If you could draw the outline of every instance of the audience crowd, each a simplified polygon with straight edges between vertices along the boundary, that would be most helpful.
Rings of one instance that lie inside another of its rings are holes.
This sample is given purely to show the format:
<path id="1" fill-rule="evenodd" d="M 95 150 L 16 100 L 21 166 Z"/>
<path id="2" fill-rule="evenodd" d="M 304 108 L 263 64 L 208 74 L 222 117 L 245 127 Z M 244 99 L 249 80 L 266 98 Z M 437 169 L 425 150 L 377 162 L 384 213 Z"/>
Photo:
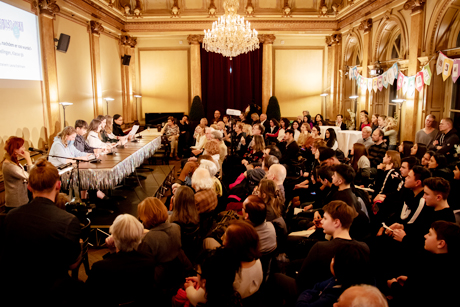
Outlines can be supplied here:
<path id="1" fill-rule="evenodd" d="M 169 149 L 170 156 L 180 161 L 181 167 L 176 182 L 171 185 L 171 194 L 164 203 L 158 198 L 148 197 L 137 205 L 137 216 L 121 213 L 112 223 L 105 243 L 110 252 L 93 264 L 86 283 L 70 277 L 69 271 L 79 267 L 82 261 L 81 239 L 87 220 L 67 212 L 57 167 L 77 159 L 88 160 L 111 152 L 113 147 L 125 144 L 133 136 L 125 134 L 121 115 L 100 116 L 89 123 L 78 119 L 73 127 L 65 127 L 55 138 L 47 160 L 43 158 L 33 164 L 22 138 L 10 137 L 5 143 L 5 158 L 2 165 L 6 196 L 6 215 L 1 225 L 0 259 L 3 267 L 0 279 L 5 305 L 20 306 L 42 305 L 51 306 L 318 306 L 456 306 L 460 284 L 456 262 L 460 254 L 460 188 L 460 165 L 456 148 L 460 140 L 450 118 L 441 119 L 437 130 L 435 116 L 427 115 L 423 129 L 416 133 L 415 142 L 398 139 L 397 118 L 361 111 L 358 128 L 363 134 L 347 153 L 342 152 L 334 129 L 330 127 L 321 135 L 320 126 L 335 126 L 343 130 L 348 129 L 341 114 L 331 123 L 320 114 L 312 117 L 307 110 L 295 120 L 268 118 L 266 114 L 249 113 L 235 119 L 216 111 L 212 119 L 203 118 L 195 127 L 186 114 L 178 121 L 170 116 L 161 131 L 163 145 Z M 90 190 L 80 193 L 84 197 L 111 200 L 102 192 Z"/>

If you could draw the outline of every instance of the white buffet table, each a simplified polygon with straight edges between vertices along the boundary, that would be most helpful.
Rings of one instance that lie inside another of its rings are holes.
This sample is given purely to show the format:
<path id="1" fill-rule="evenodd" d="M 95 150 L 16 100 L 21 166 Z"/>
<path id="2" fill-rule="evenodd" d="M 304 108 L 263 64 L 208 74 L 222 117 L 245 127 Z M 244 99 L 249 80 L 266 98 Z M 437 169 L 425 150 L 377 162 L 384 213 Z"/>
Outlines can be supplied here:
<path id="1" fill-rule="evenodd" d="M 362 139 L 362 132 L 360 131 L 348 130 L 343 130 L 345 131 L 340 131 L 337 135 L 338 147 L 344 152 L 345 156 L 348 156 L 348 151 L 352 149 L 354 143 L 356 143 L 361 137 Z"/>

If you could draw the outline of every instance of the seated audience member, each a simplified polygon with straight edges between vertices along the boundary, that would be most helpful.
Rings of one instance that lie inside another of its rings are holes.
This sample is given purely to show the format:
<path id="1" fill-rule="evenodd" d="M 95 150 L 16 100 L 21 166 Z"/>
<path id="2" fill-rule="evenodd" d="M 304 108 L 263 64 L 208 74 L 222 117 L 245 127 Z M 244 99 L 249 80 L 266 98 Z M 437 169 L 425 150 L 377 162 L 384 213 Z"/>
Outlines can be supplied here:
<path id="1" fill-rule="evenodd" d="M 357 141 L 357 143 L 359 143 L 365 145 L 366 149 L 367 150 L 368 150 L 370 146 L 374 144 L 374 142 L 371 135 L 373 134 L 373 130 L 369 127 L 369 128 L 364 127 L 362 131 L 362 138 Z"/>
<path id="2" fill-rule="evenodd" d="M 76 149 L 73 144 L 76 137 L 76 131 L 74 127 L 68 126 L 63 129 L 55 138 L 52 146 L 49 152 L 49 161 L 55 166 L 57 166 L 71 162 L 75 161 L 67 158 L 77 158 L 83 160 L 87 160 L 88 155 L 87 154 Z"/>
<path id="3" fill-rule="evenodd" d="M 171 148 L 170 158 L 171 157 L 176 157 L 178 161 L 177 154 L 178 141 L 180 134 L 180 130 L 178 125 L 175 124 L 176 120 L 173 116 L 169 116 L 167 122 L 167 123 L 163 128 L 161 132 L 161 134 L 166 135 L 166 136 L 170 142 Z"/>
<path id="4" fill-rule="evenodd" d="M 221 114 L 219 110 L 217 110 L 214 112 L 214 116 L 211 121 L 211 124 L 216 124 L 223 119 L 221 119 Z"/>
<path id="5" fill-rule="evenodd" d="M 227 147 L 224 142 L 223 139 L 223 134 L 219 131 L 213 131 L 212 134 L 214 141 L 215 139 L 219 146 L 219 149 L 218 170 L 220 170 L 222 169 L 222 165 L 224 160 L 227 155 Z"/>
<path id="6" fill-rule="evenodd" d="M 2 269 L 0 285 L 2 290 L 10 296 L 16 306 L 48 306 L 52 305 L 61 306 L 71 301 L 76 304 L 81 293 L 78 284 L 74 285 L 70 279 L 68 272 L 72 264 L 76 263 L 81 251 L 81 247 L 79 242 L 81 227 L 77 217 L 57 207 L 55 201 L 61 187 L 61 183 L 58 171 L 52 164 L 41 158 L 30 171 L 28 186 L 33 195 L 33 199 L 30 203 L 18 207 L 10 211 L 2 224 L 2 241 L 0 253 L 0 260 L 4 265 Z"/>
<path id="7" fill-rule="evenodd" d="M 179 126 L 180 134 L 178 142 L 178 152 L 181 157 L 185 156 L 184 155 L 188 149 L 191 143 L 191 128 L 188 115 L 184 115 L 181 119 L 177 124 Z"/>
<path id="8" fill-rule="evenodd" d="M 197 134 L 197 127 L 200 126 L 204 132 L 208 124 L 208 120 L 206 118 L 202 118 L 200 121 L 200 123 L 195 129 L 193 137 L 196 138 Z"/>
<path id="9" fill-rule="evenodd" d="M 339 298 L 337 303 L 334 304 L 334 307 L 355 307 L 359 306 L 374 307 L 388 307 L 387 301 L 384 295 L 380 292 L 378 288 L 370 285 L 355 285 L 345 290 Z"/>
<path id="10" fill-rule="evenodd" d="M 301 132 L 299 137 L 297 141 L 297 145 L 298 144 L 300 148 L 304 148 L 312 144 L 310 143 L 314 140 L 313 139 L 310 134 L 311 130 L 310 125 L 307 123 L 303 123 L 301 126 Z"/>
<path id="11" fill-rule="evenodd" d="M 243 218 L 251 223 L 254 227 L 259 237 L 260 249 L 261 254 L 267 254 L 275 250 L 277 246 L 277 237 L 276 233 L 275 228 L 272 223 L 266 221 L 267 212 L 267 208 L 264 202 L 260 197 L 254 195 L 250 195 L 244 200 L 242 210 L 243 214 Z"/>
<path id="12" fill-rule="evenodd" d="M 374 187 L 376 195 L 381 194 L 386 195 L 399 191 L 402 185 L 402 178 L 400 174 L 399 170 L 401 166 L 401 161 L 399 152 L 392 150 L 388 150 L 385 154 L 383 159 L 383 163 L 377 166 L 377 170 L 378 169 Z"/>
<path id="13" fill-rule="evenodd" d="M 425 154 L 427 150 L 426 146 L 424 144 L 420 143 L 415 143 L 410 150 L 410 155 L 413 156 L 417 157 L 419 160 L 423 160 L 422 159 Z"/>
<path id="14" fill-rule="evenodd" d="M 205 159 L 202 159 L 199 164 L 199 168 L 203 168 L 208 170 L 211 177 L 214 182 L 215 186 L 214 186 L 217 197 L 221 197 L 223 192 L 222 189 L 222 185 L 220 181 L 216 176 L 218 169 L 216 165 L 213 161 Z"/>
<path id="15" fill-rule="evenodd" d="M 297 142 L 300 135 L 300 127 L 299 122 L 295 121 L 294 120 L 290 128 L 290 129 L 294 131 L 293 137 L 296 142 Z"/>
<path id="16" fill-rule="evenodd" d="M 279 141 L 277 142 L 282 142 L 284 140 L 285 132 L 285 131 L 289 129 L 290 125 L 290 121 L 286 118 L 282 118 L 280 122 L 280 127 L 277 139 Z"/>
<path id="17" fill-rule="evenodd" d="M 328 128 L 325 133 L 325 139 L 327 147 L 334 149 L 332 150 L 337 150 L 338 146 L 338 144 L 336 134 L 334 129 L 332 128 Z"/>
<path id="18" fill-rule="evenodd" d="M 443 178 L 439 177 L 430 177 L 432 178 L 425 179 L 423 183 L 424 185 L 424 198 L 427 206 L 433 208 L 434 212 L 430 216 L 431 221 L 429 221 L 430 223 L 438 220 L 442 220 L 450 222 L 455 222 L 455 218 L 452 209 L 449 205 L 447 201 L 450 190 L 450 186 L 449 181 Z"/>
<path id="19" fill-rule="evenodd" d="M 265 133 L 265 137 L 267 140 L 269 145 L 272 142 L 277 143 L 278 141 L 277 139 L 279 134 L 280 126 L 279 122 L 274 118 L 273 118 L 269 120 L 269 125 L 270 126 L 266 127 Z"/>
<path id="20" fill-rule="evenodd" d="M 232 221 L 226 231 L 222 239 L 224 249 L 227 249 L 233 252 L 234 256 L 240 263 L 240 269 L 235 278 L 233 285 L 236 291 L 240 294 L 243 299 L 250 296 L 258 291 L 263 279 L 263 272 L 260 258 L 259 241 L 259 237 L 253 226 L 246 222 L 242 221 Z"/>
<path id="21" fill-rule="evenodd" d="M 87 295 L 91 305 L 98 306 L 104 305 L 115 306 L 127 304 L 134 304 L 145 305 L 151 300 L 150 296 L 155 288 L 155 271 L 156 263 L 149 255 L 136 251 L 141 241 L 144 231 L 144 227 L 134 216 L 127 214 L 122 214 L 117 216 L 110 228 L 111 236 L 106 239 L 107 246 L 115 251 L 92 265 L 86 284 Z M 104 293 L 107 295 L 100 295 Z"/>
<path id="22" fill-rule="evenodd" d="M 186 298 L 192 306 L 219 307 L 227 307 L 242 306 L 241 296 L 234 288 L 235 277 L 238 271 L 240 266 L 239 262 L 234 259 L 231 251 L 224 248 L 219 248 L 215 250 L 205 251 L 203 255 L 197 270 L 197 276 L 187 278 L 184 285 Z"/>
<path id="23" fill-rule="evenodd" d="M 321 128 L 320 130 L 319 126 L 313 126 L 311 129 L 311 136 L 316 139 L 317 138 L 321 137 Z"/>
<path id="24" fill-rule="evenodd" d="M 453 127 L 453 123 L 452 119 L 448 118 L 442 118 L 439 126 L 439 132 L 435 139 L 428 147 L 429 150 L 433 150 L 440 154 L 444 154 L 449 161 L 454 161 L 456 151 L 454 146 L 460 144 L 460 140 L 457 134 L 457 130 Z"/>
<path id="25" fill-rule="evenodd" d="M 280 217 L 284 214 L 284 203 L 280 191 L 277 187 L 276 183 L 272 180 L 268 179 L 262 179 L 259 184 L 258 191 L 257 189 L 257 194 L 264 202 L 266 206 L 267 215 L 266 217 L 267 221 L 272 221 Z"/>
<path id="26" fill-rule="evenodd" d="M 93 119 L 90 124 L 86 135 L 86 140 L 91 147 L 99 149 L 107 149 L 111 147 L 111 145 L 103 142 L 102 141 L 99 136 L 102 128 L 101 121 L 96 119 Z"/>
<path id="27" fill-rule="evenodd" d="M 86 121 L 82 120 L 78 120 L 75 122 L 75 126 L 76 136 L 74 142 L 74 144 L 75 148 L 81 152 L 88 153 L 97 153 L 100 151 L 96 148 L 94 148 L 89 145 L 86 141 L 84 137 L 87 133 L 88 125 Z"/>
<path id="28" fill-rule="evenodd" d="M 451 181 L 453 177 L 453 173 L 452 170 L 447 167 L 447 161 L 446 157 L 442 154 L 436 152 L 433 156 L 432 155 L 428 164 L 428 169 L 431 171 L 432 177 L 441 177 Z"/>
<path id="29" fill-rule="evenodd" d="M 115 143 L 119 141 L 120 140 L 124 141 L 128 138 L 126 137 L 117 137 L 113 132 L 113 117 L 109 115 L 106 115 L 105 117 L 104 115 L 105 125 L 103 121 L 103 128 L 101 131 L 102 141 L 106 143 L 109 142 Z"/>
<path id="30" fill-rule="evenodd" d="M 317 123 L 321 121 L 322 122 L 324 122 L 323 116 L 321 114 L 317 114 L 314 119 L 313 124 L 313 126 L 317 125 Z"/>
<path id="31" fill-rule="evenodd" d="M 383 130 L 381 131 L 385 131 L 386 127 L 386 121 L 385 123 L 387 116 L 385 115 L 379 115 L 378 120 L 378 129 Z"/>
<path id="32" fill-rule="evenodd" d="M 198 212 L 195 203 L 194 192 L 189 186 L 179 186 L 175 192 L 171 200 L 173 207 L 173 211 L 170 220 L 171 223 L 175 223 L 180 226 L 181 236 L 181 246 L 188 258 L 192 261 L 196 258 L 200 247 L 200 243 L 198 235 L 199 221 L 200 221 Z"/>
<path id="33" fill-rule="evenodd" d="M 24 148 L 24 139 L 12 136 L 8 138 L 5 144 L 5 153 L 3 161 L 1 162 L 2 166 L 3 178 L 5 189 L 5 210 L 7 214 L 12 209 L 28 203 L 29 201 L 27 187 L 27 183 L 29 176 L 28 172 L 32 166 L 32 162 L 30 157 L 30 153 Z M 25 159 L 28 171 L 25 170 L 23 166 L 19 162 L 19 158 L 23 158 Z"/>
<path id="34" fill-rule="evenodd" d="M 412 149 L 414 145 L 415 144 L 411 141 L 404 141 L 400 143 L 398 147 L 398 151 L 400 154 L 401 158 L 407 157 L 412 155 Z M 414 155 L 415 157 L 415 154 Z"/>
<path id="35" fill-rule="evenodd" d="M 365 145 L 359 143 L 355 143 L 352 148 L 350 154 L 352 157 L 350 164 L 356 173 L 355 182 L 353 182 L 357 185 L 363 185 L 367 187 L 370 182 L 370 177 L 371 173 L 370 168 L 370 162 L 367 156 L 367 151 Z"/>
<path id="36" fill-rule="evenodd" d="M 204 146 L 206 141 L 206 137 L 204 128 L 200 125 L 198 125 L 195 130 L 195 138 L 196 140 L 195 145 L 191 146 L 190 149 L 193 150 L 201 150 Z"/>
<path id="37" fill-rule="evenodd" d="M 439 132 L 434 126 L 435 122 L 435 116 L 431 114 L 430 114 L 426 116 L 425 121 L 425 127 L 417 132 L 415 136 L 415 143 L 421 143 L 425 145 L 427 147 L 431 145 L 436 138 Z"/>
<path id="38" fill-rule="evenodd" d="M 460 201 L 459 203 L 460 195 L 460 162 L 457 162 L 457 163 L 454 168 L 453 172 L 454 176 L 453 180 L 450 181 L 450 188 L 451 186 L 450 192 L 448 198 L 448 202 L 454 211 L 454 212 L 460 209 Z"/>
<path id="39" fill-rule="evenodd" d="M 301 293 L 296 303 L 296 307 L 310 307 L 315 305 L 324 306 L 330 306 L 337 301 L 342 293 L 353 285 L 360 284 L 369 284 L 371 285 L 375 283 L 371 274 L 370 257 L 368 250 L 356 245 L 345 245 L 337 248 L 331 262 L 330 269 L 333 277 L 318 283 L 312 288 Z"/>
<path id="40" fill-rule="evenodd" d="M 421 160 L 421 165 L 426 168 L 428 168 L 431 158 L 435 153 L 434 151 L 428 150 L 430 151 L 426 151 L 426 152 L 423 156 Z"/>
<path id="41" fill-rule="evenodd" d="M 361 121 L 359 130 L 362 131 L 363 128 L 367 126 L 371 127 L 370 126 L 368 115 L 366 110 L 366 113 L 362 112 L 360 112 L 360 121 Z"/>
<path id="42" fill-rule="evenodd" d="M 210 175 L 209 171 L 203 168 L 198 168 L 193 174 L 191 179 L 192 187 L 196 192 L 194 196 L 195 200 L 195 204 L 199 214 L 211 212 L 216 208 L 217 204 L 217 196 L 215 190 L 215 184 L 213 180 Z"/>
<path id="43" fill-rule="evenodd" d="M 336 118 L 335 126 L 339 127 L 342 130 L 347 130 L 347 126 L 346 125 L 343 121 L 343 116 L 342 114 L 338 114 L 336 117 Z"/>
<path id="44" fill-rule="evenodd" d="M 377 167 L 382 161 L 388 148 L 387 144 L 383 141 L 383 138 L 384 134 L 382 130 L 378 129 L 376 129 L 372 134 L 372 141 L 375 143 L 369 147 L 368 150 L 368 156 L 371 163 L 371 167 L 373 168 L 377 168 Z"/>
<path id="45" fill-rule="evenodd" d="M 280 161 L 281 164 L 285 164 L 289 166 L 291 166 L 293 162 L 297 159 L 297 156 L 299 151 L 299 147 L 295 140 L 294 139 L 294 130 L 290 129 L 288 129 L 285 133 L 284 141 L 280 143 L 280 150 L 282 154 L 282 157 Z"/>
<path id="46" fill-rule="evenodd" d="M 386 128 L 384 132 L 384 136 L 389 138 L 388 150 L 396 150 L 397 134 L 398 134 L 396 129 L 397 125 L 396 120 L 392 117 L 387 117 L 386 122 Z"/>
<path id="47" fill-rule="evenodd" d="M 313 122 L 311 118 L 311 115 L 309 114 L 305 115 L 304 116 L 303 122 L 305 123 L 308 123 L 310 126 L 310 130 L 313 126 Z"/>
<path id="48" fill-rule="evenodd" d="M 246 154 L 251 151 L 255 144 L 254 143 L 254 136 L 259 135 L 259 136 L 263 136 L 264 130 L 264 126 L 257 122 L 252 126 L 252 130 L 250 127 L 244 127 L 247 128 L 246 138 L 242 138 L 240 141 L 240 155 L 242 156 Z"/>
<path id="49" fill-rule="evenodd" d="M 378 120 L 379 114 L 372 114 L 371 119 L 371 126 L 370 126 L 372 130 L 372 132 L 376 129 L 378 128 Z"/>
<path id="50" fill-rule="evenodd" d="M 425 240 L 424 248 L 425 252 L 422 257 L 411 262 L 412 266 L 409 270 L 407 274 L 388 280 L 387 285 L 391 289 L 392 301 L 392 306 L 454 306 L 458 304 L 458 291 L 460 284 L 458 277 L 460 271 L 457 264 L 460 250 L 460 227 L 454 223 L 443 221 L 437 221 L 432 223 L 428 233 L 424 236 Z"/>
<path id="51" fill-rule="evenodd" d="M 198 166 L 199 168 L 200 160 L 204 158 L 214 162 L 216 165 L 218 172 L 220 167 L 219 163 L 220 153 L 219 141 L 212 139 L 207 141 L 203 151 L 203 155 L 196 157 L 192 157 L 188 159 L 183 159 L 182 162 L 185 162 L 182 169 L 177 182 L 183 184 L 186 180 L 187 176 L 191 177 Z"/>
<path id="52" fill-rule="evenodd" d="M 283 185 L 287 175 L 286 168 L 282 165 L 278 163 L 277 163 L 270 165 L 266 178 L 274 181 L 276 185 L 278 190 L 280 191 L 280 195 L 282 203 L 284 204 L 285 198 L 285 192 L 284 185 Z"/>
<path id="53" fill-rule="evenodd" d="M 264 157 L 268 156 L 269 155 L 275 156 L 278 160 L 280 160 L 282 156 L 281 152 L 277 146 L 273 145 L 269 145 L 265 147 L 264 153 Z"/>
<path id="54" fill-rule="evenodd" d="M 139 219 L 143 222 L 144 228 L 148 231 L 144 237 L 138 248 L 139 251 L 149 254 L 154 259 L 157 264 L 170 262 L 175 259 L 179 255 L 181 248 L 180 226 L 174 223 L 170 223 L 168 220 L 168 213 L 166 207 L 158 198 L 152 197 L 148 197 L 138 205 L 138 211 Z"/>
<path id="55" fill-rule="evenodd" d="M 264 126 L 264 135 L 270 127 L 269 121 L 267 119 L 267 115 L 263 113 L 261 114 L 260 115 L 260 124 Z"/>
<path id="56" fill-rule="evenodd" d="M 288 303 L 296 300 L 300 293 L 313 287 L 317 281 L 321 281 L 329 279 L 332 275 L 330 269 L 331 262 L 335 254 L 335 251 L 344 246 L 356 246 L 362 249 L 365 254 L 369 255 L 369 248 L 365 243 L 354 240 L 349 234 L 349 230 L 352 223 L 357 214 L 356 210 L 342 201 L 333 201 L 324 206 L 324 216 L 321 223 L 323 228 L 324 233 L 332 237 L 331 241 L 322 241 L 315 243 L 304 260 L 296 279 L 277 273 L 273 276 L 276 284 L 276 289 L 275 296 L 283 296 Z"/>
<path id="57" fill-rule="evenodd" d="M 247 166 L 248 164 L 262 161 L 265 147 L 265 143 L 263 138 L 262 135 L 254 135 L 251 144 L 247 149 L 247 151 L 243 156 L 242 164 Z"/>
<path id="58" fill-rule="evenodd" d="M 321 147 L 317 149 L 319 150 L 318 158 L 319 160 L 321 165 L 328 165 L 330 166 L 335 165 L 339 165 L 342 163 L 337 159 L 336 155 L 336 151 L 330 148 L 326 147 Z"/>

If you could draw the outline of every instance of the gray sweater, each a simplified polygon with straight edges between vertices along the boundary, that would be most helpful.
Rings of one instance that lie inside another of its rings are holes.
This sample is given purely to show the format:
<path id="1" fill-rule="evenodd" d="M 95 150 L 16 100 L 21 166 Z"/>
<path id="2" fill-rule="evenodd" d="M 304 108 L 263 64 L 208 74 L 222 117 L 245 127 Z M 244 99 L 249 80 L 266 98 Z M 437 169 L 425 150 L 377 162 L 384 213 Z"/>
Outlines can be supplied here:
<path id="1" fill-rule="evenodd" d="M 179 255 L 181 248 L 181 239 L 180 226 L 174 223 L 165 222 L 149 230 L 150 231 L 146 234 L 138 248 L 138 251 L 147 253 L 151 255 L 155 259 L 157 263 L 165 263 L 173 260 Z"/>
<path id="2" fill-rule="evenodd" d="M 8 207 L 18 207 L 25 204 L 29 203 L 27 188 L 29 175 L 22 167 L 15 164 L 7 160 L 3 162 L 2 168 L 4 180 L 5 190 L 5 205 Z"/>

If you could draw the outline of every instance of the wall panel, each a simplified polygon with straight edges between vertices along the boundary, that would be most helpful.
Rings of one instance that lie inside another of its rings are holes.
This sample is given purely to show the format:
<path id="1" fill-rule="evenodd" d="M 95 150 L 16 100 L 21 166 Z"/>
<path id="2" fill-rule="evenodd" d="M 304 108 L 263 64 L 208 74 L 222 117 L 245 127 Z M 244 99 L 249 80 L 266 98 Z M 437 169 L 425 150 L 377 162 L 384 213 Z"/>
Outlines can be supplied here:
<path id="1" fill-rule="evenodd" d="M 110 97 L 116 100 L 109 102 L 109 115 L 113 116 L 115 114 L 122 114 L 122 102 L 121 57 L 119 43 L 117 39 L 104 35 L 100 35 L 100 55 L 102 83 L 102 97 Z M 106 105 L 104 102 L 104 114 L 106 114 Z"/>

